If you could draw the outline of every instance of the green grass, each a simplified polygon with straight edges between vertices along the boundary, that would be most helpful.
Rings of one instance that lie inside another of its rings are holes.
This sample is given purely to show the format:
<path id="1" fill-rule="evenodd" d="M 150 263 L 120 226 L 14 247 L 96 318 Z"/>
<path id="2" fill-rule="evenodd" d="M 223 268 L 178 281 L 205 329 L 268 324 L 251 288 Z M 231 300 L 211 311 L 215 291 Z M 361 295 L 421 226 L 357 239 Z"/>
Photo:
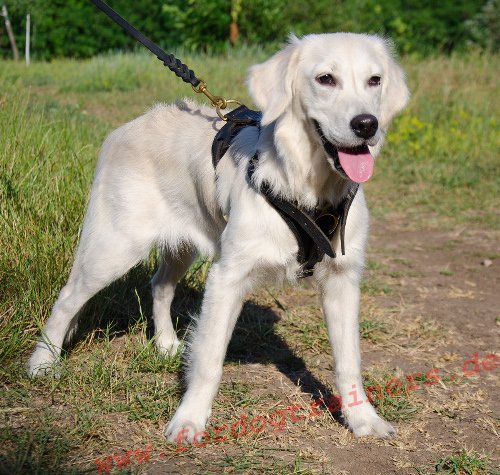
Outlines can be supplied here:
<path id="1" fill-rule="evenodd" d="M 375 372 L 370 372 L 364 375 L 363 383 L 365 388 L 371 388 L 366 392 L 371 392 L 371 397 L 379 415 L 389 421 L 402 421 L 412 419 L 418 410 L 411 397 L 411 393 L 409 392 L 405 381 L 389 371 L 377 371 Z"/>
<path id="2" fill-rule="evenodd" d="M 486 457 L 474 451 L 463 448 L 454 454 L 441 458 L 434 465 L 430 471 L 424 467 L 412 466 L 419 475 L 429 475 L 433 474 L 446 475 L 484 475 L 489 474 L 494 475 L 498 475 L 499 471 L 494 469 L 490 460 Z"/>
<path id="3" fill-rule="evenodd" d="M 377 343 L 381 338 L 380 334 L 384 334 L 387 333 L 387 326 L 384 322 L 378 321 L 371 319 L 362 317 L 359 324 L 361 337 L 365 339 L 374 343 Z"/>
<path id="4" fill-rule="evenodd" d="M 462 449 L 458 454 L 446 457 L 439 460 L 435 467 L 436 472 L 440 474 L 461 475 L 476 475 L 485 474 L 488 466 L 487 460 L 476 453 Z"/>
<path id="5" fill-rule="evenodd" d="M 152 314 L 149 279 L 157 262 L 155 256 L 93 299 L 82 312 L 85 322 L 80 337 L 64 360 L 60 379 L 28 380 L 25 375 L 25 361 L 59 291 L 68 276 L 95 167 L 98 150 L 106 134 L 117 125 L 143 112 L 155 101 L 194 95 L 189 87 L 163 68 L 158 61 L 145 54 L 104 56 L 86 61 L 58 60 L 48 63 L 34 63 L 29 67 L 11 62 L 0 62 L 0 381 L 0 407 L 8 422 L 15 416 L 16 424 L 0 425 L 0 441 L 11 473 L 77 473 L 73 452 L 86 454 L 86 467 L 91 466 L 92 455 L 117 452 L 112 429 L 131 421 L 154 427 L 161 445 L 158 425 L 172 414 L 180 395 L 180 357 L 162 358 L 148 338 L 147 318 Z M 406 61 L 413 97 L 409 110 L 395 121 L 367 192 L 368 201 L 375 218 L 392 213 L 419 226 L 448 225 L 471 223 L 488 228 L 498 228 L 496 193 L 499 188 L 498 151 L 499 147 L 497 78 L 498 56 L 475 56 Z M 309 317 L 317 311 L 307 306 L 286 309 L 272 294 L 268 303 L 286 313 L 278 329 L 276 315 L 262 307 L 247 305 L 231 345 L 232 354 L 241 355 L 250 346 L 295 371 L 302 370 L 302 359 L 283 349 L 286 341 L 294 348 L 318 355 L 329 351 L 324 324 Z M 212 92 L 251 103 L 243 83 L 248 66 L 265 58 L 261 51 L 245 50 L 227 57 L 183 56 L 184 61 L 206 79 Z M 209 263 L 200 262 L 187 275 L 176 297 L 175 316 L 183 332 L 198 308 Z M 273 473 L 309 473 L 298 457 L 291 462 L 251 455 L 238 457 L 228 454 L 219 467 Z M 250 409 L 262 400 L 243 383 L 221 386 L 221 397 L 229 400 L 231 407 Z M 405 394 L 377 402 L 379 412 L 394 421 L 413 417 L 415 407 Z M 383 321 L 367 314 L 360 323 L 363 337 L 377 345 L 391 328 Z M 390 294 L 392 289 L 378 276 L 367 279 L 362 290 L 370 296 Z M 379 273 L 385 268 L 373 261 L 368 268 Z M 443 470 L 452 466 L 450 461 L 441 463 Z"/>
<path id="6" fill-rule="evenodd" d="M 500 102 L 495 90 L 497 82 L 496 73 L 499 65 L 498 56 L 473 55 L 466 57 L 438 58 L 416 63 L 410 62 L 407 66 L 412 99 L 406 112 L 395 120 L 388 135 L 387 144 L 378 161 L 374 178 L 367 186 L 369 203 L 371 198 L 376 201 L 370 205 L 376 216 L 391 210 L 405 213 L 407 219 L 428 225 L 442 225 L 443 217 L 454 223 L 469 222 L 498 229 L 499 223 L 496 205 L 499 186 L 499 170 L 498 151 L 500 147 L 499 116 Z"/>
<path id="7" fill-rule="evenodd" d="M 13 86 L 18 90 L 30 90 L 35 92 L 41 102 L 68 103 L 85 114 L 97 114 L 108 121 L 108 125 L 117 125 L 142 113 L 155 102 L 162 101 L 171 102 L 183 97 L 195 97 L 202 102 L 206 97 L 202 95 L 196 95 L 189 84 L 184 83 L 160 63 L 153 55 L 144 54 L 123 54 L 105 55 L 82 61 L 68 59 L 56 60 L 49 63 L 35 63 L 29 68 L 13 62 L 4 62 L 5 67 L 0 68 L 0 84 Z M 196 72 L 199 78 L 206 80 L 209 90 L 214 94 L 241 100 L 246 103 L 250 101 L 245 85 L 245 73 L 251 64 L 265 59 L 265 54 L 257 49 L 245 49 L 225 57 L 186 54 L 179 51 L 179 56 Z"/>
<path id="8" fill-rule="evenodd" d="M 252 451 L 248 454 L 236 456 L 225 455 L 223 461 L 217 465 L 220 471 L 214 472 L 200 472 L 204 475 L 214 475 L 218 473 L 224 473 L 223 470 L 228 469 L 237 473 L 270 473 L 280 475 L 313 475 L 313 472 L 303 466 L 303 463 L 299 455 L 296 455 L 294 461 L 290 463 L 284 463 L 272 455 L 272 450 L 260 450 L 258 451 Z"/>
<path id="9" fill-rule="evenodd" d="M 9 444 L 12 440 L 16 440 L 16 449 L 6 456 L 0 453 L 0 464 L 3 473 L 19 474 L 32 473 L 43 475 L 60 473 L 62 461 L 67 455 L 70 450 L 74 449 L 75 433 L 69 434 L 54 430 L 54 421 L 52 417 L 44 414 L 38 416 L 32 427 L 32 431 L 18 433 L 9 427 L 0 433 L 0 443 Z M 67 468 L 63 473 L 74 475 L 87 473 L 83 470 Z"/>

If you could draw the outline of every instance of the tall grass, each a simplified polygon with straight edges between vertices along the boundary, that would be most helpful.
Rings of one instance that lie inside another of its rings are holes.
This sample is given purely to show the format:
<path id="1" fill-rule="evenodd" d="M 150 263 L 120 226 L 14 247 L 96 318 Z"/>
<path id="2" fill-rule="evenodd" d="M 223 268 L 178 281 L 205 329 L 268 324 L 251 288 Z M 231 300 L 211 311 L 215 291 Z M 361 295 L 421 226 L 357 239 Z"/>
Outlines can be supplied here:
<path id="1" fill-rule="evenodd" d="M 0 136 L 0 299 L 1 305 L 0 336 L 1 340 L 0 357 L 12 356 L 26 347 L 27 336 L 34 333 L 45 318 L 51 303 L 67 275 L 73 249 L 75 245 L 94 166 L 97 149 L 105 131 L 104 124 L 95 118 L 81 114 L 73 106 L 62 106 L 53 100 L 41 104 L 36 102 L 30 94 L 8 84 L 3 84 L 1 93 L 0 128 L 2 132 Z"/>

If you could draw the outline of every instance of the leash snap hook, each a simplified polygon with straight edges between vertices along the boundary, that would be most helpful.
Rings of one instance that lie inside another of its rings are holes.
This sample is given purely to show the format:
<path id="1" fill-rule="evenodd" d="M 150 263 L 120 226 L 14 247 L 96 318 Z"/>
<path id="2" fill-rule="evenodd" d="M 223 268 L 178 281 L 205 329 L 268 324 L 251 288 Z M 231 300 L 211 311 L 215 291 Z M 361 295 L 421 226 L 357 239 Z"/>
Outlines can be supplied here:
<path id="1" fill-rule="evenodd" d="M 192 86 L 193 91 L 196 93 L 201 93 L 205 95 L 210 101 L 212 106 L 215 108 L 218 115 L 224 122 L 228 120 L 227 116 L 221 113 L 221 111 L 227 108 L 228 104 L 233 104 L 231 103 L 242 105 L 239 101 L 231 99 L 227 99 L 222 96 L 217 96 L 212 94 L 207 88 L 207 84 L 203 79 L 199 78 L 200 83 L 196 87 Z"/>
<path id="2" fill-rule="evenodd" d="M 203 93 L 210 101 L 212 106 L 217 108 L 224 109 L 227 107 L 227 103 L 226 99 L 222 96 L 217 96 L 212 94 L 207 88 L 207 84 L 203 79 L 199 78 L 200 82 L 196 87 L 192 85 L 192 89 L 197 93 Z"/>
<path id="3" fill-rule="evenodd" d="M 221 109 L 225 109 L 229 104 L 233 104 L 242 105 L 242 103 L 237 100 L 232 99 L 228 99 L 222 98 L 225 100 L 224 101 L 223 105 L 219 106 L 214 106 L 216 107 L 216 111 L 219 116 L 223 121 L 227 121 L 229 120 L 227 116 L 221 113 Z"/>

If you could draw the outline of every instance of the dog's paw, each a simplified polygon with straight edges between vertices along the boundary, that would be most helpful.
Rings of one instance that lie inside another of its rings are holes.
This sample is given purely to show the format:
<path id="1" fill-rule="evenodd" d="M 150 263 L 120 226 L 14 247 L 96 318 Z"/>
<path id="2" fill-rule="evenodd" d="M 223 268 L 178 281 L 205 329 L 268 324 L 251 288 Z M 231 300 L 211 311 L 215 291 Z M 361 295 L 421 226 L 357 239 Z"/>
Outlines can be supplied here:
<path id="1" fill-rule="evenodd" d="M 394 438 L 397 432 L 395 428 L 389 423 L 377 415 L 374 417 L 370 417 L 369 419 L 361 421 L 356 421 L 356 424 L 350 423 L 349 426 L 356 437 L 370 436 L 374 436 L 380 438 Z"/>
<path id="2" fill-rule="evenodd" d="M 175 339 L 167 338 L 163 338 L 159 337 L 155 342 L 156 347 L 160 354 L 164 356 L 175 356 L 182 348 L 181 343 L 175 336 Z"/>
<path id="3" fill-rule="evenodd" d="M 204 424 L 195 423 L 189 420 L 180 420 L 174 416 L 174 418 L 166 426 L 163 433 L 169 442 L 179 445 L 189 445 L 195 443 L 199 443 L 203 440 L 204 428 L 205 428 Z"/>
<path id="4" fill-rule="evenodd" d="M 205 426 L 212 410 L 203 407 L 196 398 L 195 402 L 189 403 L 185 401 L 181 402 L 171 421 L 167 424 L 164 430 L 164 435 L 169 441 L 178 445 L 188 445 L 202 442 L 205 435 Z"/>
<path id="5" fill-rule="evenodd" d="M 31 378 L 49 376 L 59 378 L 61 370 L 59 358 L 54 356 L 54 355 L 50 350 L 43 346 L 37 347 L 36 349 L 30 358 L 28 364 L 28 376 Z"/>
<path id="6" fill-rule="evenodd" d="M 350 411 L 344 415 L 349 428 L 356 437 L 371 436 L 382 438 L 393 438 L 397 432 L 395 428 L 389 423 L 380 417 L 373 408 L 371 405 L 368 409 L 354 411 Z"/>

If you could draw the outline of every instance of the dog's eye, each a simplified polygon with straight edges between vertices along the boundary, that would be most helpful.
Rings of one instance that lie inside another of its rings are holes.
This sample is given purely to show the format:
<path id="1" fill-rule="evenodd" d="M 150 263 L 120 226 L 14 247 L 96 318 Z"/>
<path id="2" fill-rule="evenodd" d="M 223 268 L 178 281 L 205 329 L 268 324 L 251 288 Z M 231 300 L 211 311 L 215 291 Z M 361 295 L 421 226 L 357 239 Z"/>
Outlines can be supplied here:
<path id="1" fill-rule="evenodd" d="M 317 77 L 316 78 L 317 82 L 321 84 L 322 85 L 334 86 L 336 85 L 336 81 L 334 77 L 330 74 L 324 74 Z"/>
<path id="2" fill-rule="evenodd" d="M 373 76 L 369 78 L 368 83 L 369 86 L 379 86 L 381 83 L 381 77 L 379 76 Z"/>

